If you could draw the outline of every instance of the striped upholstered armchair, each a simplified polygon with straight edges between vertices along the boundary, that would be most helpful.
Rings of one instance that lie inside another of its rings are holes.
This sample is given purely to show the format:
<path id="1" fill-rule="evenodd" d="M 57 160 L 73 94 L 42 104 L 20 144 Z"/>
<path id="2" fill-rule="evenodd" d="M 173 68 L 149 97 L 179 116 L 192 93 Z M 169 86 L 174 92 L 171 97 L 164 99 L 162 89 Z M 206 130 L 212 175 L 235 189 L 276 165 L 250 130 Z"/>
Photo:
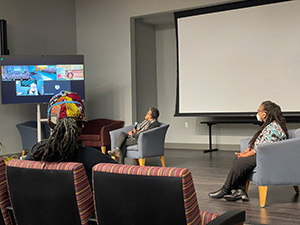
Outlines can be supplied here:
<path id="1" fill-rule="evenodd" d="M 89 225 L 88 219 L 94 216 L 94 212 L 92 192 L 82 163 L 50 163 L 21 160 L 12 160 L 7 163 L 7 176 L 9 193 L 12 206 L 17 224 L 30 225 L 82 225 Z"/>
<path id="2" fill-rule="evenodd" d="M 1 211 L 0 216 L 0 224 L 7 225 L 13 225 L 12 220 L 8 210 L 7 207 L 10 207 L 10 201 L 8 193 L 7 181 L 6 176 L 6 166 L 4 161 L 1 157 L 0 159 L 0 207 Z"/>
<path id="3" fill-rule="evenodd" d="M 208 224 L 210 225 L 221 224 L 225 225 L 242 224 L 245 219 L 245 211 L 232 211 L 219 216 L 216 214 L 199 210 L 198 204 L 191 173 L 188 169 L 177 168 L 140 166 L 109 164 L 99 164 L 93 167 L 94 202 L 95 200 L 96 217 L 98 224 L 105 225 L 123 225 L 127 224 L 134 225 L 163 225 L 167 224 L 178 225 L 189 224 L 193 225 Z"/>

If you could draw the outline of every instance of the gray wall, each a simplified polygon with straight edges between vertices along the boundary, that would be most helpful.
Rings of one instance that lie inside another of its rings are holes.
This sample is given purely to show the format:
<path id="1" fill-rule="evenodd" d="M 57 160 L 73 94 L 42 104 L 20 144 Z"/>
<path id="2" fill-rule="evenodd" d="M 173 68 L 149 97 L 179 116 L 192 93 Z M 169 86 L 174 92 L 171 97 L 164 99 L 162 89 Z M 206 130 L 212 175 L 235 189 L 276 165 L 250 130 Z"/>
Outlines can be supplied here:
<path id="1" fill-rule="evenodd" d="M 132 84 L 132 78 L 135 78 L 135 68 L 132 68 L 131 57 L 136 51 L 131 42 L 131 18 L 137 18 L 152 14 L 184 9 L 222 2 L 218 1 L 191 0 L 187 1 L 175 0 L 156 1 L 134 0 L 113 1 L 109 0 L 94 1 L 88 0 L 76 0 L 77 38 L 77 45 L 78 53 L 86 55 L 87 91 L 87 110 L 90 118 L 103 117 L 119 119 L 125 120 L 127 125 L 133 122 L 135 112 L 136 98 L 131 91 L 132 88 L 136 88 Z M 157 96 L 158 106 L 161 111 L 161 121 L 167 122 L 171 124 L 170 128 L 167 135 L 167 143 L 207 144 L 208 137 L 207 136 L 208 130 L 206 126 L 199 126 L 200 118 L 174 118 L 175 100 L 176 63 L 175 40 L 174 27 L 159 27 L 156 32 L 157 84 Z M 214 133 L 218 135 L 218 143 L 231 144 L 237 144 L 237 140 L 245 133 L 245 136 L 252 135 L 251 128 L 247 127 L 241 131 L 237 126 L 238 132 L 226 132 L 233 127 L 227 128 L 220 128 Z M 189 126 L 185 128 L 185 122 L 188 122 Z"/>
<path id="2" fill-rule="evenodd" d="M 79 54 L 84 54 L 86 61 L 86 87 L 87 107 L 88 117 L 93 118 L 102 117 L 120 119 L 125 120 L 126 124 L 132 123 L 136 103 L 132 94 L 132 71 L 131 56 L 132 52 L 131 39 L 131 18 L 156 13 L 163 12 L 185 8 L 194 7 L 205 4 L 211 4 L 219 1 L 203 0 L 190 0 L 186 1 L 178 0 L 155 0 L 151 1 L 143 0 L 124 0 L 120 1 L 112 0 L 76 0 L 77 48 Z"/>
<path id="3" fill-rule="evenodd" d="M 137 121 L 143 121 L 148 108 L 152 106 L 157 108 L 157 91 L 156 58 L 156 35 L 155 26 L 150 24 L 145 23 L 140 19 L 135 19 L 135 59 L 136 71 L 135 75 L 136 83 L 136 99 Z"/>
<path id="4" fill-rule="evenodd" d="M 10 51 L 10 55 L 37 55 L 46 54 L 50 55 L 67 54 L 76 54 L 76 31 L 75 4 L 75 0 L 42 0 L 0 0 L 0 16 L 7 21 L 8 37 L 8 46 Z M 4 105 L 0 104 L 0 119 L 1 123 L 0 134 L 0 140 L 2 144 L 2 154 L 5 154 L 21 152 L 22 146 L 20 136 L 15 124 L 24 122 L 28 120 L 36 120 L 36 104 L 18 104 Z M 46 107 L 42 106 L 42 114 L 45 116 Z"/>
<path id="5" fill-rule="evenodd" d="M 136 117 L 137 99 L 135 95 L 136 76 L 135 59 L 136 49 L 133 23 L 133 19 L 168 12 L 215 4 L 229 1 L 215 0 L 154 0 L 150 1 L 144 0 L 124 0 L 120 1 L 114 0 L 76 0 L 77 47 L 79 54 L 84 54 L 86 61 L 86 80 L 87 110 L 89 118 L 105 117 L 125 120 L 126 125 L 133 123 Z M 168 25 L 156 26 L 156 43 L 157 103 L 161 113 L 160 120 L 171 124 L 166 140 L 167 144 L 187 144 L 196 148 L 207 147 L 208 139 L 208 129 L 206 125 L 200 125 L 201 118 L 182 118 L 174 117 L 175 104 L 176 67 L 175 34 L 174 26 Z M 231 149 L 239 144 L 240 138 L 251 136 L 258 128 L 251 125 L 218 125 L 213 128 L 213 142 L 221 144 L 223 149 Z M 298 125 L 289 125 L 290 129 Z M 187 121 L 188 127 L 184 127 Z"/>

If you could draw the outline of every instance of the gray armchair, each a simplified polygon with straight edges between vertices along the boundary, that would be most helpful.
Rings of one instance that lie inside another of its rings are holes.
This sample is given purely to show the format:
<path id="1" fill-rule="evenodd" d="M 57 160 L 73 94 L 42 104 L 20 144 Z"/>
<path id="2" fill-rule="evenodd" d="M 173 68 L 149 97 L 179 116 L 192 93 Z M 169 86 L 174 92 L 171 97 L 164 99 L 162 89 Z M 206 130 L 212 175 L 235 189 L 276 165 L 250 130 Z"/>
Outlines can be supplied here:
<path id="1" fill-rule="evenodd" d="M 22 149 L 27 151 L 31 149 L 31 148 L 37 141 L 37 122 L 35 121 L 29 121 L 19 124 L 16 125 L 20 134 L 22 142 Z M 47 139 L 50 135 L 50 130 L 48 125 L 47 122 L 42 122 L 41 125 L 41 138 L 43 139 Z"/>
<path id="2" fill-rule="evenodd" d="M 165 167 L 164 148 L 165 137 L 169 124 L 160 123 L 160 126 L 143 132 L 139 135 L 138 140 L 138 144 L 136 145 L 126 147 L 127 152 L 125 157 L 129 158 L 138 159 L 139 165 L 144 166 L 145 164 L 145 158 L 151 157 L 155 157 L 160 156 L 160 159 L 163 167 L 164 165 Z M 112 131 L 110 131 L 111 143 L 111 148 L 114 149 L 116 145 L 119 136 L 121 132 L 128 132 L 134 129 L 134 124 L 123 128 Z"/>
<path id="3" fill-rule="evenodd" d="M 300 175 L 299 177 L 300 165 L 299 163 L 300 159 L 300 128 L 295 130 L 289 130 L 289 139 L 287 140 L 272 143 L 268 143 L 260 145 L 257 150 L 256 156 L 256 160 L 257 166 L 250 175 L 249 179 L 258 185 L 260 205 L 260 207 L 265 207 L 268 186 L 273 185 L 289 185 L 294 186 L 294 190 L 299 193 L 298 185 L 300 185 Z M 241 151 L 245 151 L 248 147 L 248 143 L 250 139 L 242 139 L 240 143 Z M 247 191 L 249 182 L 246 188 Z"/>

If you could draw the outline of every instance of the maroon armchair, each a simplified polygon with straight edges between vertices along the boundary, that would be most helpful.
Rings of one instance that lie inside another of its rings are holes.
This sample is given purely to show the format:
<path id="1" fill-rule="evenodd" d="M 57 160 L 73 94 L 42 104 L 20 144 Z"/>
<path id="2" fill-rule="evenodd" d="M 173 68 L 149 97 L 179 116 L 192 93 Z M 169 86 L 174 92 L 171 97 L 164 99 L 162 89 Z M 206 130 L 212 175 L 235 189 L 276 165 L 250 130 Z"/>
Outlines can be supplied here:
<path id="1" fill-rule="evenodd" d="M 110 138 L 109 132 L 116 129 L 122 128 L 124 125 L 124 121 L 119 121 L 107 119 L 93 119 L 95 120 L 90 120 L 85 124 L 81 134 L 80 138 L 85 146 L 100 147 L 101 147 L 102 153 L 106 154 L 106 146 L 110 146 L 111 141 Z"/>

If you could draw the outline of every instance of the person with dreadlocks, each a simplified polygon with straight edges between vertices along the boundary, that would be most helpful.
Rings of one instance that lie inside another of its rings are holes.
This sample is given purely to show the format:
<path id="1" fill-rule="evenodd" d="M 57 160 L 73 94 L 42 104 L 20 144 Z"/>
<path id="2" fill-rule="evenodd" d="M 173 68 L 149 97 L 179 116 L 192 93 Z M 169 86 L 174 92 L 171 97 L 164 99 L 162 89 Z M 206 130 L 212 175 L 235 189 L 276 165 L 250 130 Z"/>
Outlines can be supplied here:
<path id="1" fill-rule="evenodd" d="M 92 184 L 92 170 L 93 166 L 99 163 L 118 163 L 106 155 L 105 155 L 96 149 L 91 147 L 83 146 L 79 137 L 85 122 L 84 105 L 78 93 L 63 91 L 58 94 L 53 96 L 50 100 L 48 106 L 48 119 L 47 121 L 51 131 L 49 139 L 43 140 L 35 144 L 25 158 L 25 160 L 31 160 L 49 162 L 80 162 L 84 164 L 88 179 Z"/>
<path id="2" fill-rule="evenodd" d="M 256 166 L 256 155 L 257 147 L 262 144 L 274 142 L 284 140 L 288 138 L 288 131 L 286 125 L 286 121 L 282 114 L 280 106 L 270 101 L 264 101 L 259 107 L 257 114 L 257 120 L 264 122 L 260 128 L 254 135 L 250 141 L 248 149 L 240 153 L 235 153 L 237 157 L 234 161 L 231 169 L 223 186 L 219 190 L 209 193 L 210 197 L 219 199 L 224 197 L 227 201 L 235 201 L 241 199 L 244 201 L 248 201 L 249 199 L 247 194 L 245 191 L 246 183 L 249 175 L 253 170 Z"/>

